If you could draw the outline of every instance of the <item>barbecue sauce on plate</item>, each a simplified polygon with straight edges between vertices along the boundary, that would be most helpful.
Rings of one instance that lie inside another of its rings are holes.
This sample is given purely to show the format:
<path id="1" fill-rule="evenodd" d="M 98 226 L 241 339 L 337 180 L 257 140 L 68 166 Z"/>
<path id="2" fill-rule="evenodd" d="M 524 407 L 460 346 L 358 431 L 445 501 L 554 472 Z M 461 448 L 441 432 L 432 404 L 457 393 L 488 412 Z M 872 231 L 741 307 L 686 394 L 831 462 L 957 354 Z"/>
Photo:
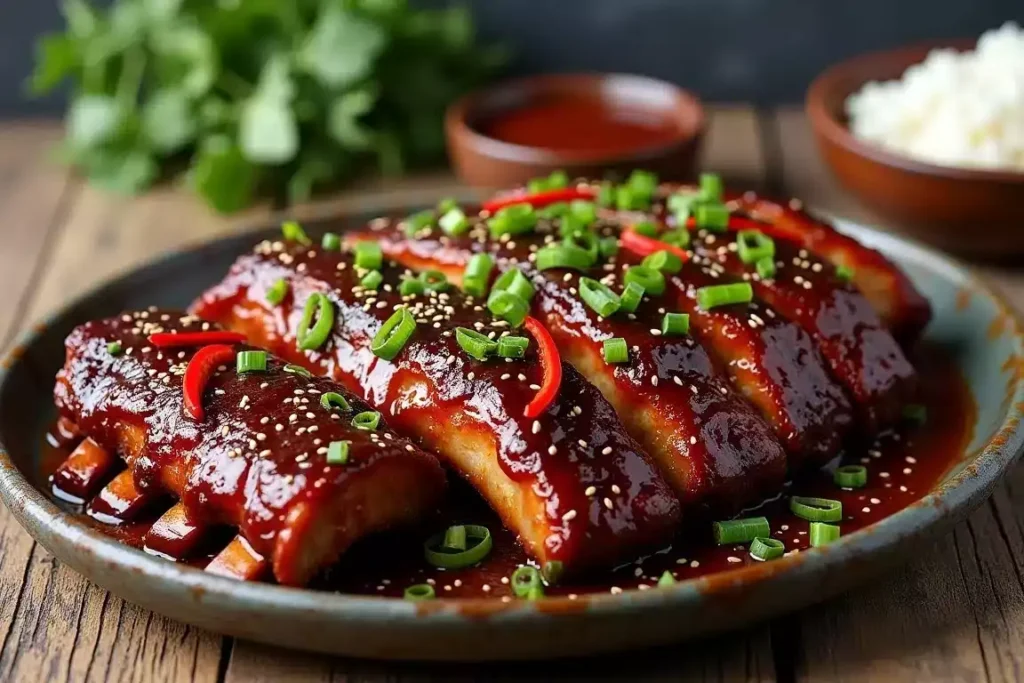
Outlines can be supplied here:
<path id="1" fill-rule="evenodd" d="M 870 443 L 852 448 L 828 467 L 787 484 L 781 495 L 740 516 L 767 516 L 774 537 L 784 542 L 787 553 L 809 549 L 809 523 L 791 514 L 787 502 L 789 495 L 815 496 L 841 500 L 843 507 L 842 533 L 846 536 L 896 513 L 926 495 L 961 456 L 970 439 L 976 409 L 965 382 L 952 358 L 938 349 L 925 347 L 913 358 L 923 384 L 921 393 L 928 416 L 925 425 L 905 423 L 899 430 L 882 434 Z M 470 487 L 455 481 L 446 506 L 420 528 L 375 536 L 353 547 L 340 562 L 315 580 L 312 589 L 400 597 L 407 586 L 424 582 L 433 584 L 438 597 L 488 597 L 512 600 L 508 577 L 528 559 L 516 540 Z M 745 545 L 714 546 L 710 520 L 691 519 L 674 544 L 614 569 L 571 579 L 545 590 L 549 596 L 654 588 L 665 570 L 681 581 L 741 567 L 755 562 Z M 423 541 L 453 523 L 486 525 L 492 534 L 495 546 L 483 562 L 470 568 L 446 571 L 430 566 L 423 558 Z M 130 524 L 111 526 L 82 515 L 83 521 L 127 545 L 141 548 L 143 535 L 166 508 L 158 505 L 149 514 Z M 43 445 L 39 476 L 43 483 L 74 447 L 74 439 L 55 424 Z M 841 490 L 833 481 L 833 468 L 840 464 L 864 464 L 869 470 L 867 485 L 861 489 Z M 201 568 L 231 537 L 230 529 L 207 537 L 204 548 L 185 562 Z M 59 505 L 81 513 L 80 509 L 54 498 Z"/>

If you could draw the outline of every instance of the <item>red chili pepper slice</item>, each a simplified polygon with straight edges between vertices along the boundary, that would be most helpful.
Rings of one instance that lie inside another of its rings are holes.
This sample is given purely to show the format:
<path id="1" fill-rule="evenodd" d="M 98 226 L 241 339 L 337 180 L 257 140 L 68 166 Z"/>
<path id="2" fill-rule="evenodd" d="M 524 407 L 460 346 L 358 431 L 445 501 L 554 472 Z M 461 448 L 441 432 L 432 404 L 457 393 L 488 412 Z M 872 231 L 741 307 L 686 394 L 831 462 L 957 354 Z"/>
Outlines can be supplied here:
<path id="1" fill-rule="evenodd" d="M 525 408 L 525 417 L 534 419 L 543 413 L 555 399 L 559 391 L 562 378 L 562 367 L 560 355 L 554 342 L 549 333 L 537 319 L 527 316 L 524 322 L 525 327 L 534 337 L 538 344 L 539 354 L 543 369 L 543 383 L 535 396 Z"/>
<path id="2" fill-rule="evenodd" d="M 202 347 L 196 352 L 187 365 L 183 379 L 184 409 L 196 420 L 201 422 L 204 418 L 204 412 L 202 404 L 202 397 L 209 380 L 218 366 L 233 361 L 236 354 L 235 349 L 231 346 L 219 344 Z"/>
<path id="3" fill-rule="evenodd" d="M 690 254 L 684 249 L 641 234 L 630 228 L 622 232 L 620 243 L 622 247 L 640 256 L 646 256 L 661 251 L 667 251 L 677 256 L 685 263 L 690 260 Z"/>
<path id="4" fill-rule="evenodd" d="M 513 194 L 500 197 L 486 201 L 482 204 L 482 208 L 490 213 L 494 213 L 501 209 L 511 205 L 527 203 L 537 209 L 554 203 L 580 199 L 585 200 L 592 200 L 596 196 L 592 191 L 573 188 L 564 188 L 562 189 L 550 190 L 533 193 Z"/>
<path id="5" fill-rule="evenodd" d="M 205 331 L 201 332 L 179 333 L 154 333 L 147 338 L 153 346 L 160 348 L 194 346 L 204 346 L 210 344 L 235 344 L 244 342 L 246 338 L 243 334 L 225 331 Z"/>

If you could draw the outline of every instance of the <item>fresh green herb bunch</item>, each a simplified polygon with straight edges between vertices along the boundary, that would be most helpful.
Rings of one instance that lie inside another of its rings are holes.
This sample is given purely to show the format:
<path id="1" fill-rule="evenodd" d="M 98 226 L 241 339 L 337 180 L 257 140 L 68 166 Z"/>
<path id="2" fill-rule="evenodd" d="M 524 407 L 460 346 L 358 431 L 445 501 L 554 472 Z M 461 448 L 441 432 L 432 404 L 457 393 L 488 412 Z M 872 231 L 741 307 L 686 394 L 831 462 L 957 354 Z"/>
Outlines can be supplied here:
<path id="1" fill-rule="evenodd" d="M 109 10 L 95 9 L 84 0 L 64 0 L 67 31 L 41 39 L 36 70 L 29 85 L 40 94 L 69 78 L 74 86 L 61 157 L 101 186 L 126 193 L 140 192 L 159 179 L 185 171 L 193 188 L 218 211 L 229 212 L 248 206 L 259 193 L 296 201 L 373 163 L 384 174 L 398 174 L 408 166 L 437 160 L 443 152 L 442 113 L 448 102 L 492 76 L 504 60 L 499 49 L 477 47 L 471 18 L 465 8 L 414 9 L 404 0 L 117 0 Z"/>

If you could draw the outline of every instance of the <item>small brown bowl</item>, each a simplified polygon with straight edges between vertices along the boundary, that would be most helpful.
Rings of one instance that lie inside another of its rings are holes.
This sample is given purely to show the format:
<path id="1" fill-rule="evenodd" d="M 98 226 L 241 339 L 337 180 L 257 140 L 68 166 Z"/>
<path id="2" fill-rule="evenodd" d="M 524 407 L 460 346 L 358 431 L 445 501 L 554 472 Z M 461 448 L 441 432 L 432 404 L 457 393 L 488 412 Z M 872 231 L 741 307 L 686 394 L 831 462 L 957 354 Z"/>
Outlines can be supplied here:
<path id="1" fill-rule="evenodd" d="M 506 82 L 470 94 L 451 105 L 446 114 L 446 133 L 449 155 L 461 180 L 473 186 L 490 189 L 511 187 L 562 168 L 571 176 L 601 177 L 607 174 L 625 174 L 635 168 L 651 170 L 668 180 L 685 180 L 694 177 L 697 157 L 705 129 L 705 115 L 702 105 L 695 96 L 669 83 L 640 76 L 612 74 L 565 74 L 528 77 Z M 556 97 L 572 97 L 595 102 L 608 109 L 658 117 L 667 132 L 662 142 L 612 154 L 596 149 L 554 149 L 509 143 L 482 133 L 483 125 L 499 116 Z"/>
<path id="2" fill-rule="evenodd" d="M 922 62 L 932 48 L 946 47 L 964 50 L 973 48 L 974 41 L 956 41 L 911 47 L 861 56 L 831 67 L 812 83 L 806 98 L 806 110 L 823 157 L 842 184 L 859 196 L 864 203 L 909 232 L 944 249 L 974 256 L 1005 257 L 1024 253 L 1024 172 L 981 170 L 941 166 L 905 157 L 858 139 L 849 131 L 844 110 L 845 99 L 869 81 L 897 79 L 909 66 Z"/>

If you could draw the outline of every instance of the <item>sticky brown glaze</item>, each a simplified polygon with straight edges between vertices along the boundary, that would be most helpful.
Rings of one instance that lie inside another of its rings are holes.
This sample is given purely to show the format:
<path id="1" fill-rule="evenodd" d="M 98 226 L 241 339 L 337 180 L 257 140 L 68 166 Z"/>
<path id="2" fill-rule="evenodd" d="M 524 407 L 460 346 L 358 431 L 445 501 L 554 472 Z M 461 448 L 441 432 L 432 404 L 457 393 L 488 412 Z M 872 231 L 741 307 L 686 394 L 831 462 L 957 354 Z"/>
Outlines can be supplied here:
<path id="1" fill-rule="evenodd" d="M 689 313 L 694 339 L 713 356 L 737 389 L 757 407 L 787 451 L 790 468 L 818 467 L 836 455 L 854 420 L 849 399 L 829 374 L 814 340 L 799 326 L 778 315 L 770 306 L 756 298 L 750 305 L 721 307 L 705 312 L 696 305 L 696 290 L 701 287 L 741 281 L 724 273 L 720 267 L 697 258 L 668 280 L 667 293 L 650 301 L 643 326 L 628 320 L 619 327 L 634 327 L 633 344 L 659 329 L 661 317 L 665 312 Z M 374 222 L 362 236 L 377 240 L 390 256 L 413 268 L 435 267 L 456 276 L 474 251 L 488 251 L 507 266 L 518 265 L 533 274 L 532 253 L 554 237 L 555 229 L 550 221 L 541 220 L 534 233 L 503 241 L 491 240 L 481 223 L 465 236 L 454 239 L 433 229 L 422 229 L 412 238 L 406 237 L 401 225 L 386 221 Z M 641 259 L 623 250 L 590 274 L 621 292 L 624 268 L 641 263 Z M 595 230 L 604 237 L 617 235 L 621 226 L 616 220 L 599 224 Z M 560 289 L 569 295 L 561 299 L 580 300 L 574 285 L 578 276 L 573 275 Z M 616 401 L 625 420 L 636 397 L 630 396 Z M 541 295 L 534 302 L 544 313 L 558 308 Z M 573 337 L 578 336 L 569 323 L 564 344 L 573 348 Z M 597 317 L 588 307 L 578 304 L 592 326 Z M 556 278 L 540 276 L 548 283 L 565 276 L 565 271 L 556 271 Z M 641 422 L 633 427 L 638 434 L 648 427 Z M 586 373 L 592 381 L 599 382 L 598 375 Z"/>
<path id="2" fill-rule="evenodd" d="M 807 213 L 799 200 L 791 200 L 787 203 L 777 202 L 749 191 L 742 193 L 728 193 L 726 197 L 732 210 L 772 225 L 772 237 L 787 239 L 836 266 L 844 266 L 853 270 L 853 281 L 895 337 L 907 347 L 918 339 L 931 318 L 931 305 L 901 269 L 881 253 L 836 230 L 834 226 Z M 663 198 L 672 192 L 686 186 L 664 185 L 659 193 Z M 665 204 L 659 200 L 654 208 L 656 212 L 663 213 Z"/>
<path id="3" fill-rule="evenodd" d="M 871 434 L 894 424 L 900 419 L 903 407 L 916 398 L 917 375 L 902 349 L 867 300 L 856 287 L 836 276 L 836 267 L 787 240 L 775 240 L 776 275 L 762 280 L 754 267 L 743 263 L 738 253 L 735 231 L 711 235 L 701 230 L 695 234 L 690 248 L 702 257 L 720 265 L 729 273 L 751 283 L 757 296 L 787 318 L 801 325 L 817 344 L 833 375 L 852 398 L 861 424 Z"/>
<path id="4" fill-rule="evenodd" d="M 461 350 L 453 332 L 459 326 L 497 335 L 508 332 L 507 324 L 493 319 L 479 304 L 456 290 L 403 298 L 396 292 L 404 269 L 388 265 L 382 271 L 384 281 L 379 291 L 364 290 L 349 255 L 312 249 L 294 243 L 266 242 L 238 260 L 223 282 L 206 293 L 194 306 L 195 311 L 245 333 L 252 340 L 318 372 L 336 378 L 387 415 L 394 427 L 417 437 L 423 446 L 436 452 L 475 487 L 522 540 L 529 553 L 541 563 L 560 561 L 567 572 L 608 565 L 635 555 L 641 548 L 668 542 L 679 519 L 679 503 L 664 480 L 624 429 L 601 394 L 566 365 L 560 391 L 552 405 L 536 421 L 525 418 L 524 411 L 542 382 L 543 369 L 533 341 L 525 359 L 476 361 Z M 317 351 L 300 352 L 294 342 L 304 303 L 313 292 L 326 293 L 336 308 L 336 322 L 330 340 Z M 400 305 L 407 305 L 417 318 L 417 329 L 394 361 L 379 360 L 370 350 L 371 339 Z M 289 295 L 278 307 L 266 303 L 265 290 L 281 278 L 289 284 Z"/>
<path id="5" fill-rule="evenodd" d="M 61 415 L 77 425 L 83 434 L 126 459 L 136 489 L 147 498 L 169 492 L 181 500 L 191 520 L 235 526 L 258 552 L 272 559 L 275 578 L 284 584 L 303 585 L 320 568 L 332 563 L 355 540 L 371 532 L 417 519 L 433 510 L 444 489 L 444 474 L 436 460 L 382 425 L 374 432 L 351 427 L 352 414 L 370 408 L 352 396 L 352 411 L 328 410 L 319 405 L 322 393 L 341 389 L 333 382 L 284 371 L 282 362 L 270 357 L 267 372 L 238 374 L 233 367 L 223 367 L 212 376 L 204 397 L 205 420 L 198 422 L 184 412 L 182 384 L 185 368 L 196 348 L 154 349 L 147 336 L 158 331 L 196 331 L 210 325 L 180 313 L 149 310 L 81 325 L 66 339 L 67 362 L 56 378 L 55 399 Z M 325 459 L 329 443 L 344 440 L 351 443 L 347 465 L 328 465 Z M 107 343 L 119 341 L 124 351 L 116 356 L 107 351 Z"/>
<path id="6" fill-rule="evenodd" d="M 738 510 L 780 490 L 786 470 L 786 452 L 763 419 L 733 390 L 721 369 L 694 337 L 662 337 L 650 331 L 659 329 L 665 309 L 655 300 L 644 300 L 634 314 L 602 318 L 582 302 L 577 292 L 581 275 L 607 281 L 617 275 L 599 266 L 581 274 L 562 269 L 537 271 L 528 258 L 550 226 L 540 225 L 539 237 L 500 242 L 489 241 L 478 229 L 471 236 L 455 239 L 427 230 L 408 240 L 398 225 L 380 220 L 371 232 L 387 253 L 413 269 L 439 268 L 459 284 L 464 266 L 473 252 L 487 250 L 504 268 L 519 267 L 537 286 L 534 313 L 544 321 L 565 358 L 604 393 L 633 435 L 654 458 L 687 507 L 717 514 Z M 628 363 L 608 365 L 603 358 L 603 341 L 615 336 L 625 339 L 630 350 Z"/>

